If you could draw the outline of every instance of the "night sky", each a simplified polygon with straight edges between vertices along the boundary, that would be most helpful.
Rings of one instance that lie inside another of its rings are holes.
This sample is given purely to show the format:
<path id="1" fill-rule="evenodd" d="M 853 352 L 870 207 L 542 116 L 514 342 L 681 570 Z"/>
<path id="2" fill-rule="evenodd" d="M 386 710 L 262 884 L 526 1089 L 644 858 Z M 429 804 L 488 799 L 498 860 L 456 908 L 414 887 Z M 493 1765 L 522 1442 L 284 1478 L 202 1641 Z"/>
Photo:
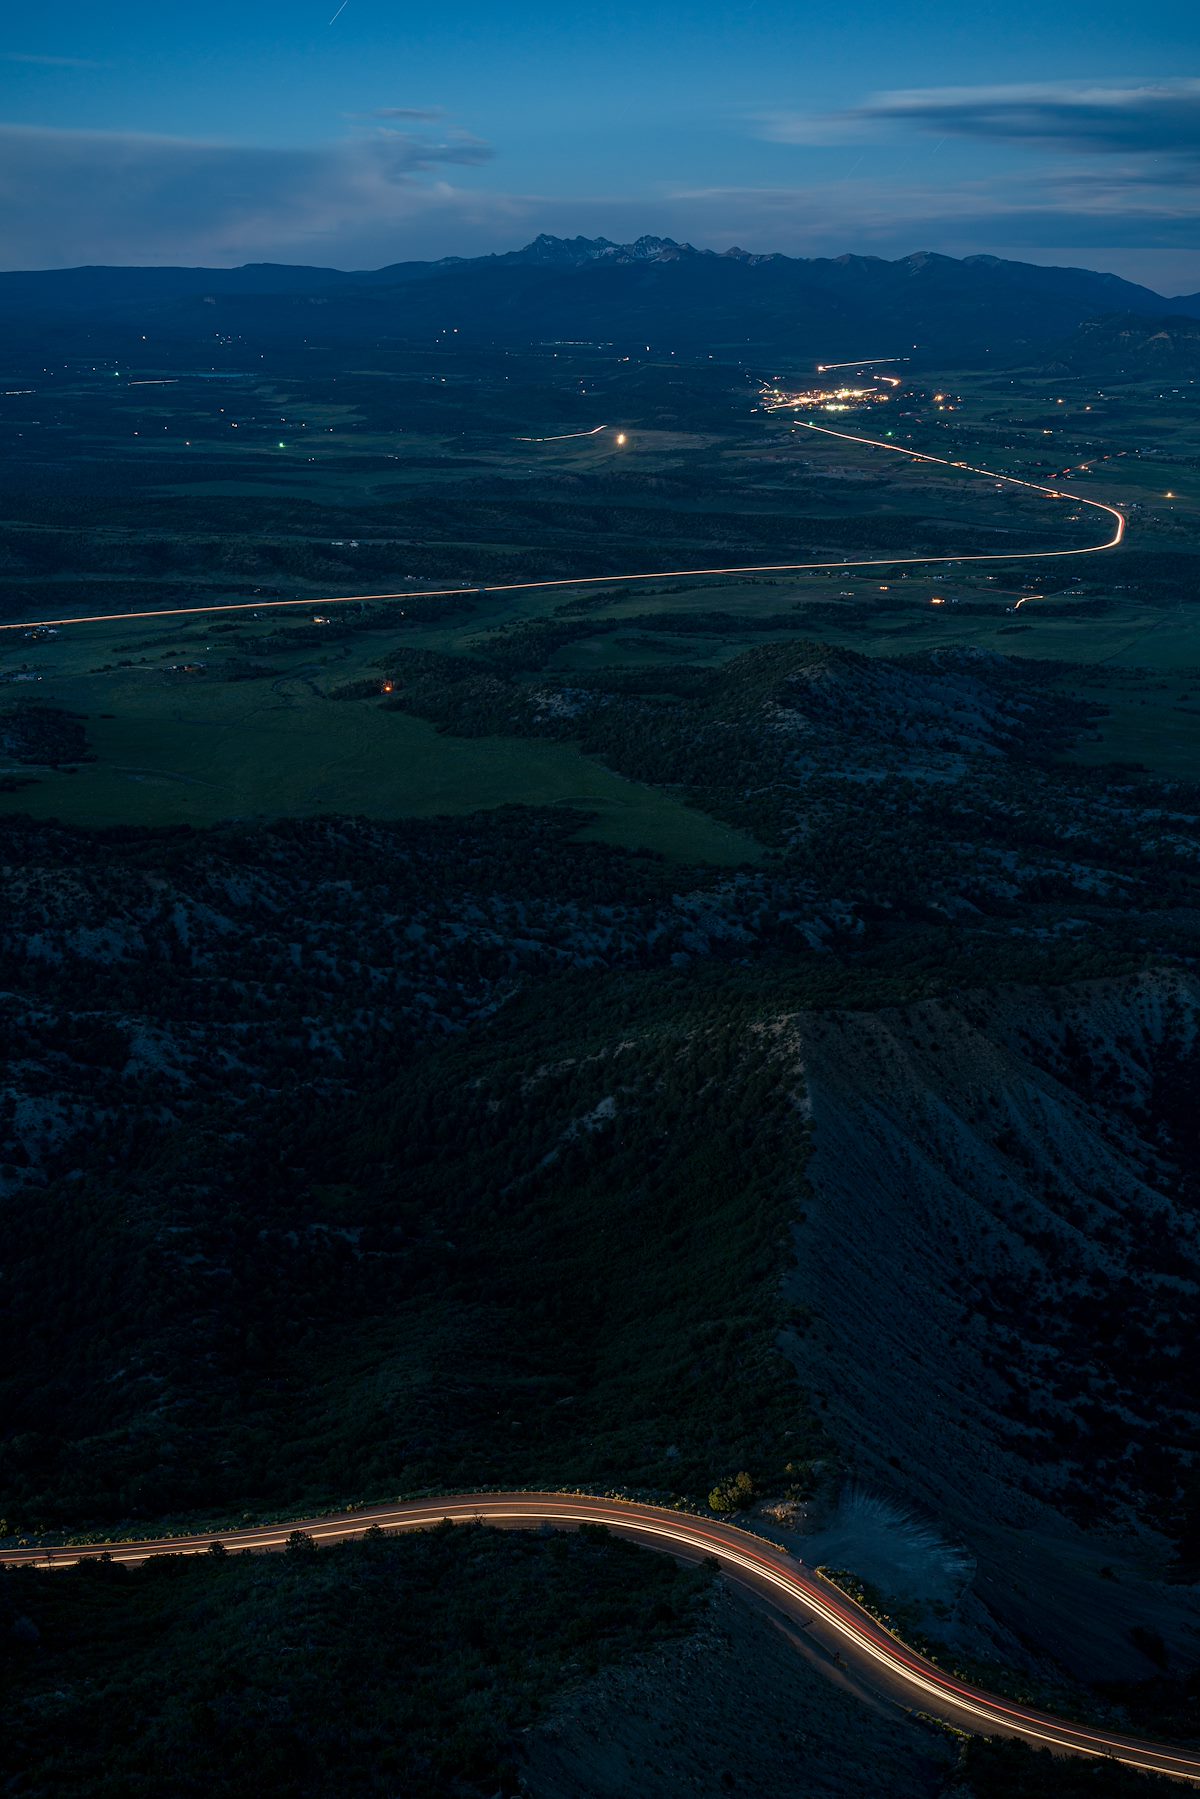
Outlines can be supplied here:
<path id="1" fill-rule="evenodd" d="M 1170 293 L 1200 290 L 1200 4 L 993 0 L 978 5 L 860 0 L 858 4 L 556 4 L 469 0 L 418 7 L 386 0 L 338 0 L 43 0 L 11 16 L 0 52 L 0 263 L 11 268 L 114 262 L 230 264 L 267 259 L 364 268 L 402 259 L 513 248 L 540 231 L 630 239 L 644 232 L 792 254 L 980 252 L 1111 269 Z"/>

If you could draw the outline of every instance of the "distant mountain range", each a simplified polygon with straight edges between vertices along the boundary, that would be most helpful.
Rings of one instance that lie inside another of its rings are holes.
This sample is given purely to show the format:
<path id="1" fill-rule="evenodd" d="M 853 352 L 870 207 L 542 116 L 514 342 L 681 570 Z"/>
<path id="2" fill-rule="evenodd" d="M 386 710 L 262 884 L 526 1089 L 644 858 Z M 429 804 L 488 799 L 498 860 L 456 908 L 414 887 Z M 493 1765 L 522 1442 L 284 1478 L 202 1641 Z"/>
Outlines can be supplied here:
<path id="1" fill-rule="evenodd" d="M 467 344 L 570 338 L 734 354 L 767 349 L 803 356 L 911 354 L 930 359 L 966 353 L 998 355 L 1063 339 L 1090 321 L 1115 316 L 1200 318 L 1200 293 L 1170 299 L 1111 274 L 1026 264 L 983 255 L 959 259 L 924 251 L 893 261 L 858 255 L 810 259 L 705 250 L 648 235 L 630 243 L 542 235 L 517 251 L 469 259 L 398 263 L 375 271 L 348 271 L 273 264 L 221 269 L 95 267 L 0 274 L 0 322 L 18 335 L 153 328 L 159 342 L 210 337 L 214 331 L 281 342 L 375 338 L 425 339 L 456 327 Z"/>

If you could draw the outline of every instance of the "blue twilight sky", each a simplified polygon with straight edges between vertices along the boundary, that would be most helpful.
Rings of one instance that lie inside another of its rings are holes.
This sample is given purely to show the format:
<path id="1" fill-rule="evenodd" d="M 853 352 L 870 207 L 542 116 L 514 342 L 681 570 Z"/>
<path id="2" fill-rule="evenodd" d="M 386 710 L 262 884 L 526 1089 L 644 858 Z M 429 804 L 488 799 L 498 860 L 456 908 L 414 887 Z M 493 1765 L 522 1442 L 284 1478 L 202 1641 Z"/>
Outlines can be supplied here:
<path id="1" fill-rule="evenodd" d="M 1128 0 L 920 0 L 724 4 L 477 0 L 419 7 L 396 0 L 349 0 L 330 22 L 338 0 L 40 0 L 11 14 L 0 34 L 0 266 L 285 260 L 350 267 L 514 247 L 540 231 L 628 238 L 650 231 L 710 246 L 809 254 L 979 251 L 1112 269 L 1171 293 L 1200 289 L 1200 5 L 1191 0 L 1137 6 Z"/>

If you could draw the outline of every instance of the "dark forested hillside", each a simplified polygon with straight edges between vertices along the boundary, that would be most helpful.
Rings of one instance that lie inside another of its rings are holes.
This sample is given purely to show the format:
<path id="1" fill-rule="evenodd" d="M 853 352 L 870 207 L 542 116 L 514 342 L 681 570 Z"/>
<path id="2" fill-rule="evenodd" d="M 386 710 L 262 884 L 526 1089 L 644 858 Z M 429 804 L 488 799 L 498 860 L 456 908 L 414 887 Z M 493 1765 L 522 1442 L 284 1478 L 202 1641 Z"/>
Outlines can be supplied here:
<path id="1" fill-rule="evenodd" d="M 921 253 L 890 262 L 869 256 L 810 259 L 697 251 L 666 239 L 643 239 L 633 245 L 543 238 L 510 255 L 401 264 L 360 273 L 259 264 L 236 269 L 74 269 L 0 274 L 0 313 L 19 337 L 47 329 L 62 339 L 103 322 L 111 330 L 151 324 L 159 345 L 224 331 L 285 344 L 317 334 L 330 342 L 374 336 L 425 339 L 452 326 L 469 341 L 528 343 L 531 337 L 666 340 L 681 351 L 730 345 L 817 355 L 853 356 L 867 337 L 951 355 L 986 350 L 996 356 L 1020 343 L 1045 343 L 1090 319 L 1120 311 L 1150 315 L 1198 313 L 1195 296 L 1169 303 L 1146 287 L 1087 270 Z"/>

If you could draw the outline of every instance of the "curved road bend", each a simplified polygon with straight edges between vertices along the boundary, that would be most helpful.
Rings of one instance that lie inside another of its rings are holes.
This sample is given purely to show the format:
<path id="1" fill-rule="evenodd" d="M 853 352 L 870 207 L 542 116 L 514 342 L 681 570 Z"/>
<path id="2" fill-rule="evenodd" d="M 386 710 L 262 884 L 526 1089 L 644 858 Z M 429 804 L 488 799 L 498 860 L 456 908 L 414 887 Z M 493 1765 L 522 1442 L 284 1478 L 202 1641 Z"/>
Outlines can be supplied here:
<path id="1" fill-rule="evenodd" d="M 107 1554 L 114 1560 L 135 1565 L 162 1553 L 203 1554 L 215 1539 L 236 1550 L 273 1551 L 285 1548 L 291 1531 L 302 1529 L 320 1543 L 356 1538 L 375 1524 L 388 1531 L 431 1528 L 446 1520 L 519 1528 L 600 1524 L 649 1548 L 687 1560 L 715 1559 L 728 1579 L 762 1599 L 816 1639 L 847 1671 L 908 1709 L 929 1714 L 971 1733 L 1014 1735 L 1036 1747 L 1118 1761 L 1132 1767 L 1200 1783 L 1200 1749 L 1153 1744 L 1061 1720 L 971 1687 L 919 1656 L 841 1592 L 778 1546 L 731 1525 L 668 1509 L 605 1498 L 517 1492 L 456 1495 L 304 1521 L 207 1534 L 52 1549 L 0 1550 L 4 1563 L 60 1567 Z"/>
<path id="2" fill-rule="evenodd" d="M 1126 517 L 1117 507 L 1090 498 L 956 460 L 913 450 L 900 445 L 801 421 L 797 427 L 858 445 L 891 452 L 921 463 L 939 466 L 1093 509 L 1114 520 L 1112 534 L 1102 542 L 1073 548 L 1016 549 L 986 553 L 933 556 L 893 556 L 868 559 L 671 569 L 470 586 L 278 600 L 259 600 L 0 623 L 0 632 L 85 624 L 114 623 L 274 609 L 505 594 L 587 586 L 610 586 L 676 579 L 936 565 L 1087 556 L 1118 548 L 1126 532 Z"/>

